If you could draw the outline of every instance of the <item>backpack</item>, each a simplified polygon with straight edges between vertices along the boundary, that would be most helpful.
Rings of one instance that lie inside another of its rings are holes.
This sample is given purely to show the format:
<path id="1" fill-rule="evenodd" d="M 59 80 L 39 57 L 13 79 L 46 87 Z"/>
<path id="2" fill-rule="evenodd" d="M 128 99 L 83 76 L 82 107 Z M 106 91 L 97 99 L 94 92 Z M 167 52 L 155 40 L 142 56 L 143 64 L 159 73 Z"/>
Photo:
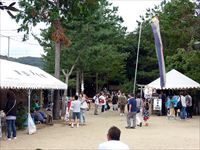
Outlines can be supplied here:
<path id="1" fill-rule="evenodd" d="M 177 104 L 177 108 L 180 109 L 182 108 L 182 104 L 180 99 Z"/>

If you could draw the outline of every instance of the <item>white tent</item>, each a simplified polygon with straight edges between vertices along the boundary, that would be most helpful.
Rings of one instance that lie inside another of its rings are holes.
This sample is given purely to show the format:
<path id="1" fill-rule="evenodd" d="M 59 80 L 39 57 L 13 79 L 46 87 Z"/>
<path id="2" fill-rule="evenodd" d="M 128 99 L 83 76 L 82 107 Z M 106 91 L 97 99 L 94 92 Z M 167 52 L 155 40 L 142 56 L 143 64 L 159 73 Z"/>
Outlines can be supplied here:
<path id="1" fill-rule="evenodd" d="M 28 93 L 28 133 L 31 134 L 35 132 L 37 127 L 33 126 L 33 122 L 30 113 L 30 99 L 31 89 L 67 89 L 67 85 L 41 69 L 37 67 L 32 66 L 6 60 L 0 59 L 0 88 L 5 89 L 27 89 Z"/>
<path id="2" fill-rule="evenodd" d="M 196 88 L 200 88 L 200 84 L 186 76 L 174 69 L 173 69 L 167 73 L 166 74 L 166 86 L 162 89 L 185 89 Z M 147 85 L 146 84 L 146 88 L 159 89 L 161 89 L 160 84 L 160 78 L 157 79 Z"/>
<path id="3" fill-rule="evenodd" d="M 66 89 L 67 87 L 67 85 L 41 69 L 37 67 L 32 66 L 6 60 L 0 59 L 0 88 L 2 88 L 9 89 L 7 88 L 16 89 Z"/>

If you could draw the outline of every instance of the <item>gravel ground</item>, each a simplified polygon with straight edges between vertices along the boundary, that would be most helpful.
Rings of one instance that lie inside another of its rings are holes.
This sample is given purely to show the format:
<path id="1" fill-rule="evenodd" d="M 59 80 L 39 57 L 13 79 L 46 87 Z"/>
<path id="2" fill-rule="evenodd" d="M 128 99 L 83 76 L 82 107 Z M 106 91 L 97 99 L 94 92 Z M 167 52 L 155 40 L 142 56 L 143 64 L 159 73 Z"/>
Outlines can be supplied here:
<path id="1" fill-rule="evenodd" d="M 174 149 L 189 149 L 187 150 L 196 149 L 200 150 L 200 116 L 196 116 L 190 119 L 184 121 L 180 120 L 167 120 L 166 117 L 151 116 L 149 121 L 150 125 L 147 127 L 145 126 L 134 129 L 125 129 L 126 123 L 126 116 L 119 116 L 118 112 L 109 111 L 96 116 L 93 115 L 93 109 L 86 113 L 87 124 L 85 126 L 81 126 L 78 128 L 71 128 L 63 123 L 56 123 L 52 126 L 46 126 L 37 130 L 37 133 L 31 135 L 27 135 L 26 131 L 18 131 L 17 140 L 6 141 L 5 139 L 1 141 L 0 145 L 0 149 L 26 149 L 26 150 L 39 148 L 44 149 L 97 149 L 99 144 L 106 141 L 106 135 L 109 128 L 114 125 L 120 128 L 122 133 L 121 137 L 121 141 L 129 145 L 130 149 L 139 149 L 144 150 L 150 149 L 154 150 L 159 149 L 159 150 Z"/>

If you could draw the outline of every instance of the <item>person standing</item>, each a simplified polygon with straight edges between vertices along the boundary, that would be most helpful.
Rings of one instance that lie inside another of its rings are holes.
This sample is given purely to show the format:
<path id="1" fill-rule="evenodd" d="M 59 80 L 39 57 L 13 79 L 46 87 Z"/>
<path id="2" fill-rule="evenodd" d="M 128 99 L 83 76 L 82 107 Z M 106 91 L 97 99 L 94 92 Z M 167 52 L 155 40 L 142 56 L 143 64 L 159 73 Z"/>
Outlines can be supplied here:
<path id="1" fill-rule="evenodd" d="M 109 141 L 100 144 L 98 149 L 101 150 L 129 150 L 128 144 L 127 146 L 125 143 L 124 143 L 120 141 L 120 137 L 121 133 L 120 129 L 114 126 L 113 126 L 108 130 L 107 139 Z"/>
<path id="2" fill-rule="evenodd" d="M 136 124 L 141 127 L 142 127 L 142 118 L 141 120 L 142 116 L 141 114 L 142 110 L 142 99 L 140 98 L 140 94 L 137 94 L 136 103 L 137 101 L 137 109 L 136 120 Z"/>
<path id="3" fill-rule="evenodd" d="M 129 110 L 128 108 L 127 120 L 127 124 L 126 128 L 128 129 L 130 128 L 135 129 L 136 125 L 136 121 L 137 107 L 137 103 L 135 97 L 134 99 L 134 95 L 135 94 L 131 93 L 128 95 L 130 99 L 129 98 L 128 104 Z M 131 118 L 133 122 L 132 122 L 133 124 L 131 125 Z"/>
<path id="4" fill-rule="evenodd" d="M 118 96 L 118 103 L 120 110 L 120 116 L 124 116 L 125 108 L 126 103 L 127 105 L 127 99 L 125 95 L 125 93 L 120 94 L 122 93 L 120 92 Z"/>
<path id="5" fill-rule="evenodd" d="M 82 125 L 85 124 L 86 120 L 85 113 L 88 108 L 87 99 L 85 94 L 83 94 L 83 96 L 82 94 L 80 98 L 81 104 L 81 108 L 80 115 L 81 113 L 80 120 L 80 121 Z"/>
<path id="6" fill-rule="evenodd" d="M 187 118 L 192 118 L 192 97 L 187 93 L 186 97 L 185 95 L 186 101 L 186 106 Z"/>
<path id="7" fill-rule="evenodd" d="M 165 102 L 166 104 L 166 96 L 161 90 L 161 95 L 160 93 L 159 97 L 162 101 L 162 103 L 161 114 L 159 115 L 165 116 L 167 114 L 166 111 Z"/>
<path id="8" fill-rule="evenodd" d="M 149 114 L 149 105 L 148 98 L 144 103 L 144 104 L 143 108 L 144 106 L 143 111 L 143 115 L 144 125 L 146 126 L 150 125 L 148 124 Z"/>
<path id="9" fill-rule="evenodd" d="M 16 100 L 14 92 L 13 92 L 9 90 L 7 93 L 7 100 L 6 105 L 4 111 L 6 115 L 7 132 L 7 136 L 8 140 L 11 140 L 11 138 L 15 139 L 17 138 L 16 135 L 16 127 L 15 125 L 17 113 Z"/>
<path id="10" fill-rule="evenodd" d="M 184 97 L 182 92 L 181 91 L 179 98 L 182 106 L 181 109 L 180 115 L 181 119 L 186 119 L 186 114 L 187 116 L 186 111 L 186 102 L 185 95 Z"/>
<path id="11" fill-rule="evenodd" d="M 80 113 L 81 105 L 81 101 L 79 100 L 77 95 L 76 94 L 75 98 L 74 102 L 73 100 L 71 106 L 73 109 L 73 120 L 71 125 L 72 129 L 74 127 L 74 123 L 76 123 L 77 127 L 79 127 Z"/>
<path id="12" fill-rule="evenodd" d="M 98 92 L 93 98 L 95 106 L 94 111 L 94 115 L 98 115 L 98 109 L 99 103 L 99 99 Z"/>
<path id="13" fill-rule="evenodd" d="M 170 119 L 170 106 L 171 100 L 170 102 L 170 97 L 168 95 L 167 100 L 165 104 L 167 111 L 167 119 Z"/>
<path id="14" fill-rule="evenodd" d="M 175 95 L 174 95 L 172 99 L 174 100 L 174 108 L 175 118 L 178 117 L 178 107 L 177 107 L 179 96 Z"/>
<path id="15" fill-rule="evenodd" d="M 118 104 L 117 106 L 118 101 L 118 97 L 116 93 L 114 92 L 112 97 L 112 101 L 113 111 L 117 111 L 118 109 Z"/>
<path id="16" fill-rule="evenodd" d="M 99 98 L 99 100 L 101 104 L 102 108 L 101 106 L 101 112 L 104 112 L 105 111 L 106 101 L 106 97 L 105 97 L 103 92 L 102 92 Z"/>

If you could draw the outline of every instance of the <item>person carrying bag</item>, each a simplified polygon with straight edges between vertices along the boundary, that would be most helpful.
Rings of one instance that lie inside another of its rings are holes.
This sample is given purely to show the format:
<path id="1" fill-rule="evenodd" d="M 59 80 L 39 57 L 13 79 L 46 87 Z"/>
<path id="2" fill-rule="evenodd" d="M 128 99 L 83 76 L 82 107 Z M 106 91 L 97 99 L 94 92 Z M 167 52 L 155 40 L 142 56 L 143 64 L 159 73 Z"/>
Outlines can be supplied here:
<path id="1" fill-rule="evenodd" d="M 6 105 L 4 111 L 6 115 L 7 132 L 7 139 L 10 140 L 11 140 L 11 136 L 14 139 L 16 139 L 16 128 L 15 124 L 16 120 L 17 107 L 16 106 L 16 100 L 14 92 L 13 92 L 9 90 L 7 93 L 7 100 Z"/>

